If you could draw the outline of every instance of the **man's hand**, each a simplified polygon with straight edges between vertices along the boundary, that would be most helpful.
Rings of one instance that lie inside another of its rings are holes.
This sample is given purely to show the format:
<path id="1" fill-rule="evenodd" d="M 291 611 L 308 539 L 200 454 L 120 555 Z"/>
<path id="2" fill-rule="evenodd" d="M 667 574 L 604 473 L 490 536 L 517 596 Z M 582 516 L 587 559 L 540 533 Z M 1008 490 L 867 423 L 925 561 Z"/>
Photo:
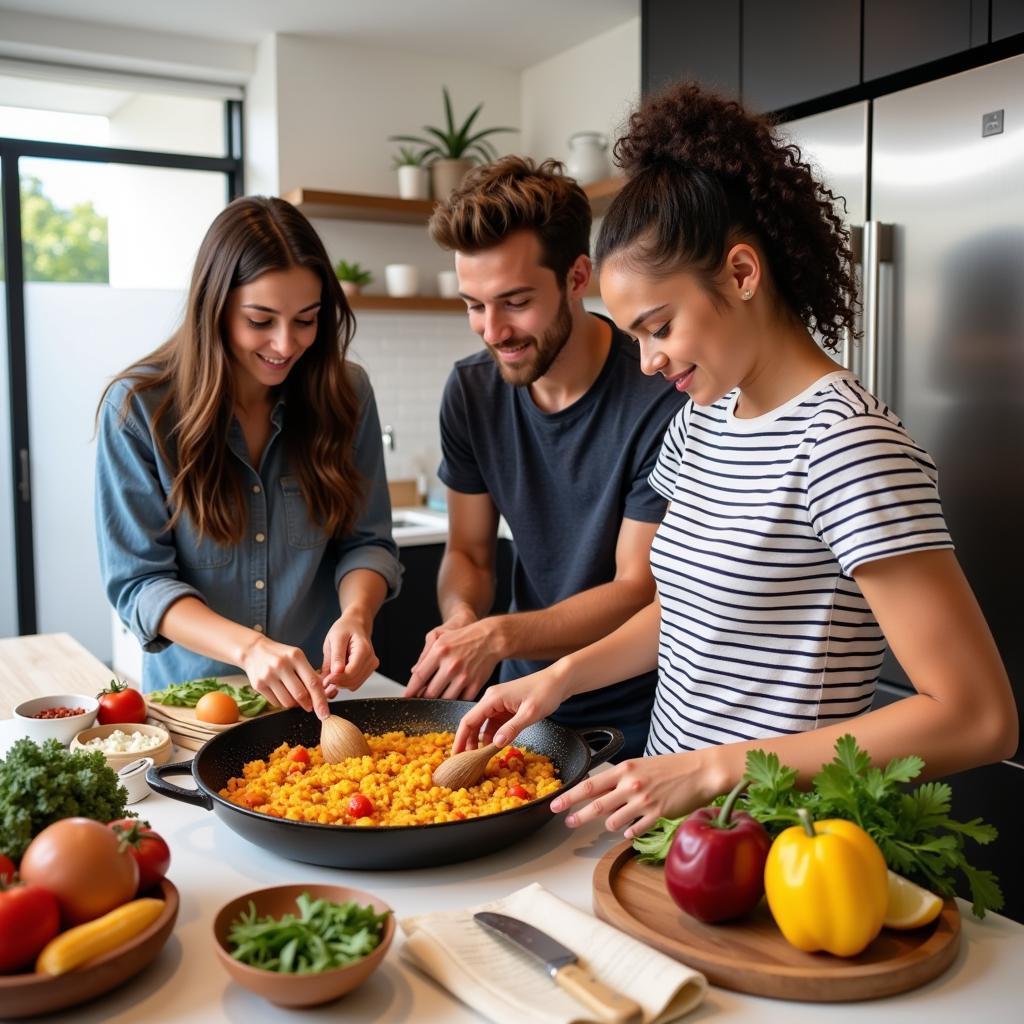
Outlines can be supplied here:
<path id="1" fill-rule="evenodd" d="M 469 607 L 463 606 L 444 623 L 427 633 L 423 650 L 413 670 L 403 696 L 473 700 L 490 677 L 501 656 L 497 646 L 494 619 L 477 620 Z"/>

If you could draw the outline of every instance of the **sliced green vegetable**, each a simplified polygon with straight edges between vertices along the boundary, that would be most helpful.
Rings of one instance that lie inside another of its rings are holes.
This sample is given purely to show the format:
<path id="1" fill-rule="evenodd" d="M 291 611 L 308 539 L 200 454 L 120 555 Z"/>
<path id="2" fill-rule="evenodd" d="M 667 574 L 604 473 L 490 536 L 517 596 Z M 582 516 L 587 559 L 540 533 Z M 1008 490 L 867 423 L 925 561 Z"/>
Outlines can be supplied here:
<path id="1" fill-rule="evenodd" d="M 653 827 L 633 840 L 633 848 L 638 852 L 640 861 L 647 863 L 662 863 L 667 857 L 672 840 L 679 825 L 685 820 L 685 816 L 678 818 L 671 818 L 659 817 Z"/>
<path id="2" fill-rule="evenodd" d="M 955 872 L 960 872 L 969 883 L 975 916 L 983 918 L 988 910 L 999 911 L 1005 902 L 996 877 L 991 871 L 976 869 L 970 864 L 964 851 L 965 837 L 985 846 L 997 837 L 997 829 L 978 818 L 963 823 L 950 818 L 952 791 L 948 784 L 939 782 L 924 783 L 909 791 L 905 787 L 924 770 L 924 761 L 915 755 L 893 759 L 884 768 L 872 767 L 870 756 L 858 747 L 854 736 L 847 734 L 836 740 L 836 757 L 817 774 L 808 792 L 796 789 L 797 770 L 781 764 L 777 755 L 754 749 L 746 754 L 746 772 L 752 782 L 736 806 L 762 823 L 773 837 L 799 821 L 798 810 L 807 808 L 815 820 L 838 818 L 853 821 L 870 834 L 880 848 L 890 869 L 947 898 L 955 894 Z M 666 856 L 680 819 L 661 818 L 652 829 L 632 841 L 644 861 L 659 862 Z"/>
<path id="3" fill-rule="evenodd" d="M 223 692 L 229 694 L 238 704 L 240 714 L 245 717 L 252 717 L 263 711 L 268 705 L 268 701 L 248 685 L 235 687 L 210 679 L 194 680 L 172 685 L 162 690 L 149 693 L 148 697 L 155 702 L 170 706 L 185 707 L 195 707 L 201 697 L 210 692 Z"/>
<path id="4" fill-rule="evenodd" d="M 288 914 L 278 920 L 272 916 L 258 917 L 254 903 L 233 922 L 228 937 L 232 957 L 251 966 L 281 973 L 316 973 L 355 962 L 372 952 L 379 944 L 389 912 L 377 914 L 371 906 L 360 906 L 356 902 L 334 903 L 324 899 L 312 899 L 307 892 L 297 898 L 298 915 Z"/>

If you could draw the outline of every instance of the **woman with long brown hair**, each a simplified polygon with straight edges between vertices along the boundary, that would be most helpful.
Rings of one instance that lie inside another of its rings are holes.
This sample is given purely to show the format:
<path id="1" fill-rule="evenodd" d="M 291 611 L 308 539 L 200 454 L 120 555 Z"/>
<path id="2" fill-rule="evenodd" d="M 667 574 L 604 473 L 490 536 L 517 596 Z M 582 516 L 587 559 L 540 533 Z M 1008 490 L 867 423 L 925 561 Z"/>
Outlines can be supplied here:
<path id="1" fill-rule="evenodd" d="M 1008 677 L 985 620 L 954 555 L 939 498 L 936 467 L 892 411 L 828 354 L 853 323 L 850 239 L 833 207 L 835 198 L 769 121 L 688 82 L 644 100 L 615 149 L 627 180 L 604 217 L 597 246 L 601 294 L 613 318 L 638 344 L 642 368 L 692 399 L 671 422 L 649 482 L 670 504 L 650 549 L 658 598 L 609 636 L 532 675 L 491 688 L 461 722 L 455 748 L 476 744 L 480 730 L 501 745 L 569 697 L 657 666 L 658 681 L 645 758 L 624 762 L 559 796 L 553 812 L 590 801 L 567 819 L 572 827 L 600 816 L 608 828 L 636 836 L 662 816 L 677 817 L 731 789 L 744 773 L 747 751 L 760 747 L 797 769 L 804 784 L 832 757 L 836 739 L 850 731 L 877 764 L 911 753 L 922 757 L 935 777 L 1010 756 L 1017 744 L 1017 718 Z M 879 709 L 870 709 L 887 642 L 917 690 L 913 696 Z"/>
<path id="2" fill-rule="evenodd" d="M 98 412 L 96 519 L 101 568 L 108 597 L 144 648 L 143 690 L 184 680 L 243 671 L 256 689 L 279 705 L 327 713 L 326 697 L 359 686 L 378 664 L 371 643 L 372 622 L 382 602 L 398 588 L 401 570 L 393 541 L 378 414 L 367 374 L 345 358 L 355 322 L 320 239 L 302 213 L 280 198 L 245 197 L 234 201 L 215 219 L 198 250 L 183 323 L 166 343 L 119 374 L 103 393 Z"/>

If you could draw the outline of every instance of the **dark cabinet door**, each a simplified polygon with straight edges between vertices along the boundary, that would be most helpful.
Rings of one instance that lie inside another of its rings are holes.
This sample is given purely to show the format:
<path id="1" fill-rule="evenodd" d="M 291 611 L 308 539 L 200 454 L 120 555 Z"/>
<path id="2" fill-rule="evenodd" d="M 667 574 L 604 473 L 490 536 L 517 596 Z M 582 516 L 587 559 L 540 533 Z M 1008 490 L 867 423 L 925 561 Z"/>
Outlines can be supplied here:
<path id="1" fill-rule="evenodd" d="M 1015 34 L 1024 33 L 1024 0 L 991 0 L 991 38 L 993 42 Z"/>
<path id="2" fill-rule="evenodd" d="M 738 96 L 740 91 L 739 51 L 740 29 L 740 0 L 718 0 L 714 2 L 687 0 L 643 0 L 641 10 L 641 72 L 643 94 L 656 91 L 669 82 L 685 78 L 693 79 L 733 96 Z"/>
<path id="3" fill-rule="evenodd" d="M 867 81 L 928 63 L 969 49 L 972 44 L 972 0 L 864 0 L 864 33 L 863 78 Z M 975 39 L 975 43 L 988 41 Z"/>
<path id="4" fill-rule="evenodd" d="M 437 575 L 444 549 L 443 543 L 402 547 L 398 553 L 404 569 L 401 589 L 397 597 L 383 606 L 375 621 L 373 633 L 374 650 L 380 662 L 378 672 L 403 686 L 408 682 L 412 667 L 421 653 L 426 633 L 441 622 L 436 595 Z"/>
<path id="5" fill-rule="evenodd" d="M 815 0 L 780 0 L 770 3 L 747 0 L 743 5 L 742 50 L 742 92 L 744 103 L 756 111 L 773 111 L 855 86 L 860 82 L 860 0 L 833 0 L 825 5 Z"/>
<path id="6" fill-rule="evenodd" d="M 437 598 L 437 577 L 445 547 L 443 543 L 400 547 L 399 556 L 404 568 L 402 587 L 398 596 L 383 606 L 375 621 L 372 638 L 375 652 L 380 662 L 378 672 L 404 687 L 422 650 L 426 634 L 441 622 Z M 492 615 L 507 612 L 510 605 L 512 562 L 512 545 L 508 540 L 499 539 L 497 549 L 495 599 Z"/>

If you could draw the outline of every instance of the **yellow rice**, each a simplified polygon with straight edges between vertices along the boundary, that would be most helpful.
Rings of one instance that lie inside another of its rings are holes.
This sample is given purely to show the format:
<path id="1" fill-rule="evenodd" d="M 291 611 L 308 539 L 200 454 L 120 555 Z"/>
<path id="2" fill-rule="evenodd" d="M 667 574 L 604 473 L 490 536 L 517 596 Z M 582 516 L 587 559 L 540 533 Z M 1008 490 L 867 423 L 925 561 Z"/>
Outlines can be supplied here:
<path id="1" fill-rule="evenodd" d="M 398 731 L 366 737 L 372 756 L 348 759 L 335 765 L 324 762 L 319 746 L 305 748 L 309 763 L 292 759 L 294 749 L 284 742 L 265 759 L 245 763 L 242 777 L 231 778 L 219 794 L 234 804 L 268 815 L 294 821 L 357 826 L 405 826 L 463 820 L 515 808 L 555 792 L 562 785 L 549 758 L 517 746 L 525 760 L 504 766 L 500 762 L 508 747 L 491 758 L 482 781 L 472 787 L 454 791 L 431 784 L 431 773 L 450 753 L 454 736 L 453 732 L 410 735 Z M 373 814 L 355 819 L 346 809 L 353 795 L 362 794 L 373 804 Z M 527 790 L 527 798 L 509 794 L 514 785 Z"/>

